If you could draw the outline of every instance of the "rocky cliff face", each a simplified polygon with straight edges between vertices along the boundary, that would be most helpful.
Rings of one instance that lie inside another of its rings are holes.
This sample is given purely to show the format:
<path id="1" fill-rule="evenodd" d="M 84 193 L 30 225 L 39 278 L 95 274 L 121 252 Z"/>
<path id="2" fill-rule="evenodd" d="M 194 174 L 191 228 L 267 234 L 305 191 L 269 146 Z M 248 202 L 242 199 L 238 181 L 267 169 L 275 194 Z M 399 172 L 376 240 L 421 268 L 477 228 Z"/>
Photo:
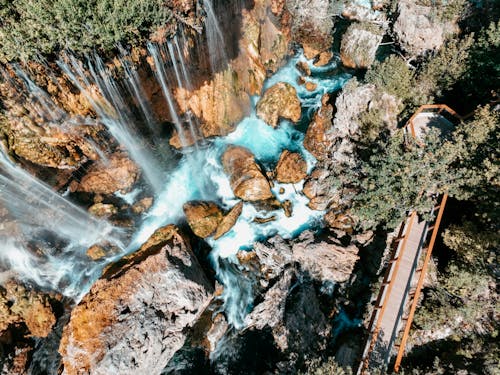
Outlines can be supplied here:
<path id="1" fill-rule="evenodd" d="M 70 322 L 64 329 L 59 350 L 64 368 L 63 374 L 79 374 L 84 373 L 97 374 L 112 373 L 128 374 L 147 373 L 156 374 L 161 372 L 175 352 L 182 347 L 186 336 L 184 330 L 194 323 L 211 299 L 212 289 L 189 246 L 176 227 L 168 226 L 160 229 L 136 252 L 109 267 L 71 314 Z"/>

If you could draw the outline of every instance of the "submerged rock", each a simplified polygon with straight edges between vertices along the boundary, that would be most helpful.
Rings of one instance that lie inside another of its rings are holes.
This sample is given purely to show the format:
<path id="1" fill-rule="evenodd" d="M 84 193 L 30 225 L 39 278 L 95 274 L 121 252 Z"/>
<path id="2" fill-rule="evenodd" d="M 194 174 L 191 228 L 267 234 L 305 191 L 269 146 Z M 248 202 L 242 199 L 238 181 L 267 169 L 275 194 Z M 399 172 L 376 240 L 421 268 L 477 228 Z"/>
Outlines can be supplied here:
<path id="1" fill-rule="evenodd" d="M 201 238 L 206 238 L 213 234 L 219 225 L 223 218 L 222 210 L 214 202 L 194 201 L 184 203 L 183 208 L 188 223 L 195 235 Z"/>
<path id="2" fill-rule="evenodd" d="M 90 291 L 72 312 L 70 321 L 64 329 L 59 349 L 64 367 L 64 374 L 112 374 L 159 374 L 176 351 L 182 347 L 186 336 L 185 329 L 193 324 L 211 299 L 212 287 L 206 278 L 202 269 L 187 243 L 175 226 L 170 225 L 156 231 L 152 236 L 139 250 L 107 268 L 104 274 L 93 286 Z"/>
<path id="3" fill-rule="evenodd" d="M 109 161 L 100 161 L 89 168 L 88 172 L 76 186 L 72 186 L 72 190 L 82 192 L 100 194 L 112 194 L 118 191 L 122 191 L 126 192 L 130 190 L 137 179 L 139 175 L 139 170 L 136 164 L 123 153 L 116 153 L 110 156 Z"/>
<path id="4" fill-rule="evenodd" d="M 270 185 L 267 179 L 258 165 L 255 161 L 254 156 L 248 149 L 238 146 L 230 146 L 224 153 L 222 157 L 222 163 L 225 171 L 230 177 L 230 184 L 235 196 L 245 201 L 256 201 L 265 200 L 273 197 Z"/>
<path id="5" fill-rule="evenodd" d="M 298 183 L 306 177 L 307 173 L 307 166 L 306 162 L 303 158 L 299 153 L 291 152 L 285 149 L 281 154 L 277 165 L 276 170 L 275 176 L 277 181 L 281 183 Z"/>
<path id="6" fill-rule="evenodd" d="M 234 206 L 231 209 L 224 217 L 220 223 L 214 235 L 214 239 L 216 240 L 231 230 L 240 216 L 242 212 L 243 206 L 244 203 L 240 201 Z"/>
<path id="7" fill-rule="evenodd" d="M 382 40 L 384 32 L 382 28 L 370 23 L 353 23 L 348 28 L 342 37 L 340 52 L 342 62 L 346 67 L 358 69 L 366 69 L 373 63 L 377 49 Z"/>
<path id="8" fill-rule="evenodd" d="M 287 119 L 293 122 L 299 122 L 301 115 L 301 104 L 299 98 L 298 100 L 296 89 L 291 85 L 287 83 L 279 82 L 267 90 L 257 104 L 256 108 L 257 116 L 273 127 L 277 127 L 279 118 Z"/>

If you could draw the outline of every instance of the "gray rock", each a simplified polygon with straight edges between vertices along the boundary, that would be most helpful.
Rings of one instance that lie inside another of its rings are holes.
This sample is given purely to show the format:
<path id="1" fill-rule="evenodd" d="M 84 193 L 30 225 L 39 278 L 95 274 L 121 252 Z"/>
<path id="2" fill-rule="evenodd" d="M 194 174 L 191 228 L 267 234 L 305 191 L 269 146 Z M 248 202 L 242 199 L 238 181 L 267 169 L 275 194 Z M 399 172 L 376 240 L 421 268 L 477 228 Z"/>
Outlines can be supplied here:
<path id="1" fill-rule="evenodd" d="M 342 62 L 345 66 L 352 68 L 363 69 L 367 68 L 373 63 L 379 45 L 382 41 L 384 33 L 383 29 L 380 27 L 370 23 L 352 23 L 347 29 L 342 38 L 340 51 Z"/>

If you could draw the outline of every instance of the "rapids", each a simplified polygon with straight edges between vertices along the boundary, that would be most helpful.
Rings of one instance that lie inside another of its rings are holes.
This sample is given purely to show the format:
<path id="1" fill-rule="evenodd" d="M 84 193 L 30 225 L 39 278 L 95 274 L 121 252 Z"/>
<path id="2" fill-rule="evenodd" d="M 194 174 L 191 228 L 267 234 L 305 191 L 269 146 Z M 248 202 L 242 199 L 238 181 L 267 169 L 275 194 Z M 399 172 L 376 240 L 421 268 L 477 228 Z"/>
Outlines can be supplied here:
<path id="1" fill-rule="evenodd" d="M 104 266 L 134 251 L 160 226 L 184 221 L 183 204 L 192 200 L 213 200 L 227 210 L 238 202 L 231 189 L 228 176 L 224 173 L 220 157 L 229 145 L 239 145 L 248 148 L 262 165 L 270 170 L 274 168 L 282 151 L 286 149 L 300 153 L 305 159 L 310 173 L 316 162 L 303 146 L 304 134 L 300 124 L 308 123 L 314 111 L 320 107 L 322 96 L 339 90 L 351 76 L 340 69 L 339 57 L 335 57 L 328 65 L 317 68 L 298 51 L 287 63 L 265 82 L 264 90 L 279 82 L 287 82 L 296 88 L 303 110 L 303 118 L 298 126 L 283 120 L 275 130 L 256 117 L 255 106 L 259 98 L 253 96 L 251 113 L 227 136 L 204 140 L 182 150 L 177 157 L 171 157 L 175 152 L 168 145 L 168 139 L 161 138 L 149 104 L 145 101 L 140 80 L 125 51 L 121 49 L 120 61 L 124 71 L 124 81 L 119 83 L 97 55 L 89 56 L 85 62 L 81 62 L 68 52 L 58 60 L 59 67 L 90 102 L 99 120 L 141 169 L 146 186 L 140 186 L 128 194 L 115 194 L 131 204 L 144 187 L 154 194 L 154 205 L 143 217 L 140 226 L 126 235 L 103 220 L 98 220 L 60 195 L 12 162 L 4 153 L 1 157 L 0 199 L 21 229 L 21 235 L 28 243 L 37 242 L 36 252 L 17 240 L 15 232 L 3 237 L 4 248 L 0 257 L 0 265 L 17 273 L 20 278 L 57 291 L 78 301 L 89 289 Z M 318 226 L 324 212 L 310 210 L 307 205 L 308 199 L 301 193 L 303 181 L 297 185 L 275 183 L 273 191 L 278 200 L 290 200 L 293 206 L 293 216 L 287 217 L 281 209 L 270 212 L 257 210 L 253 204 L 245 203 L 240 217 L 233 228 L 218 240 L 208 239 L 208 243 L 212 248 L 210 259 L 219 281 L 224 287 L 222 296 L 224 309 L 229 322 L 236 328 L 242 327 L 245 315 L 251 310 L 253 298 L 252 281 L 246 278 L 236 256 L 239 250 L 250 250 L 253 243 L 277 234 L 285 238 L 294 237 L 306 228 Z M 181 119 L 177 113 L 171 89 L 175 87 L 191 88 L 189 72 L 183 57 L 183 46 L 177 37 L 165 44 L 148 43 L 147 49 L 154 64 L 154 72 L 182 144 L 185 125 L 194 137 L 199 131 L 197 121 Z M 34 84 L 24 72 L 17 70 L 34 99 L 38 97 L 36 110 L 48 112 L 49 121 L 65 115 L 50 100 L 49 96 Z M 210 3 L 207 8 L 207 42 L 210 50 L 222 50 L 223 39 Z M 89 259 L 85 253 L 90 246 L 104 240 L 111 243 L 116 252 L 96 262 Z M 316 84 L 314 91 L 309 91 L 297 83 L 301 74 L 296 66 L 299 61 L 307 63 L 313 74 L 305 79 Z M 141 114 L 139 120 L 127 104 L 125 95 L 133 96 Z M 212 70 L 218 69 L 227 56 L 220 52 L 211 60 Z M 264 224 L 256 224 L 254 218 L 275 216 L 275 220 Z M 139 121 L 148 128 L 151 136 L 143 138 Z M 60 252 L 50 251 L 54 241 L 59 241 Z M 168 76 L 166 65 L 173 67 L 174 75 Z M 93 90 L 99 90 L 102 100 L 98 100 Z M 45 238 L 55 238 L 52 242 Z"/>

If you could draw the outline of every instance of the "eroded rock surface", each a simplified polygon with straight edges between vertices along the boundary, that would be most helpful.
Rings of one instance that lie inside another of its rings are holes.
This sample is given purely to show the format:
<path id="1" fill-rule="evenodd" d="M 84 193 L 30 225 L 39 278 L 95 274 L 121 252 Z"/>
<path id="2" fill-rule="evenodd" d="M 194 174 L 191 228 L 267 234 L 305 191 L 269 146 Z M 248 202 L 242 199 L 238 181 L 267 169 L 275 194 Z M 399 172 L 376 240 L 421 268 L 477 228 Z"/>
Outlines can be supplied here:
<path id="1" fill-rule="evenodd" d="M 307 173 L 307 163 L 299 153 L 284 150 L 281 154 L 278 162 L 276 168 L 275 176 L 277 181 L 281 183 L 298 183 L 306 177 Z"/>
<path id="2" fill-rule="evenodd" d="M 222 210 L 214 202 L 194 201 L 184 203 L 183 208 L 184 212 L 189 225 L 193 231 L 195 235 L 201 238 L 206 238 L 213 234 L 219 225 L 223 218 Z"/>
<path id="3" fill-rule="evenodd" d="M 325 95 L 322 99 L 322 105 L 318 111 L 315 114 L 307 129 L 303 143 L 305 148 L 318 160 L 323 160 L 327 158 L 332 147 L 333 142 L 329 134 L 332 128 L 333 106 L 328 104 L 329 96 Z"/>
<path id="4" fill-rule="evenodd" d="M 224 153 L 222 157 L 222 163 L 225 171 L 230 177 L 230 184 L 235 196 L 245 201 L 256 201 L 265 200 L 273 197 L 270 185 L 267 179 L 259 166 L 255 161 L 253 154 L 247 148 L 236 146 L 230 146 Z"/>
<path id="5" fill-rule="evenodd" d="M 299 122 L 301 115 L 301 104 L 299 98 L 298 100 L 296 89 L 291 85 L 287 83 L 279 82 L 267 90 L 257 104 L 256 110 L 257 112 L 257 116 L 273 127 L 277 127 L 279 118 L 287 119 L 293 122 Z"/>
<path id="6" fill-rule="evenodd" d="M 240 216 L 242 212 L 244 202 L 239 202 L 234 206 L 233 206 L 229 212 L 223 218 L 218 226 L 216 231 L 214 235 L 214 239 L 216 240 L 231 230 Z"/>
<path id="7" fill-rule="evenodd" d="M 64 374 L 112 374 L 159 374 L 176 351 L 183 346 L 185 338 L 184 330 L 196 320 L 211 299 L 212 289 L 188 244 L 175 226 L 167 226 L 156 231 L 150 239 L 136 252 L 109 267 L 79 304 L 72 312 L 70 322 L 64 329 L 59 349 L 64 367 Z"/>
<path id="8" fill-rule="evenodd" d="M 340 53 L 343 65 L 344 65 L 350 68 L 361 69 L 366 69 L 373 63 L 377 49 L 382 40 L 384 32 L 381 27 L 366 23 L 352 23 L 347 29 L 342 37 Z"/>

